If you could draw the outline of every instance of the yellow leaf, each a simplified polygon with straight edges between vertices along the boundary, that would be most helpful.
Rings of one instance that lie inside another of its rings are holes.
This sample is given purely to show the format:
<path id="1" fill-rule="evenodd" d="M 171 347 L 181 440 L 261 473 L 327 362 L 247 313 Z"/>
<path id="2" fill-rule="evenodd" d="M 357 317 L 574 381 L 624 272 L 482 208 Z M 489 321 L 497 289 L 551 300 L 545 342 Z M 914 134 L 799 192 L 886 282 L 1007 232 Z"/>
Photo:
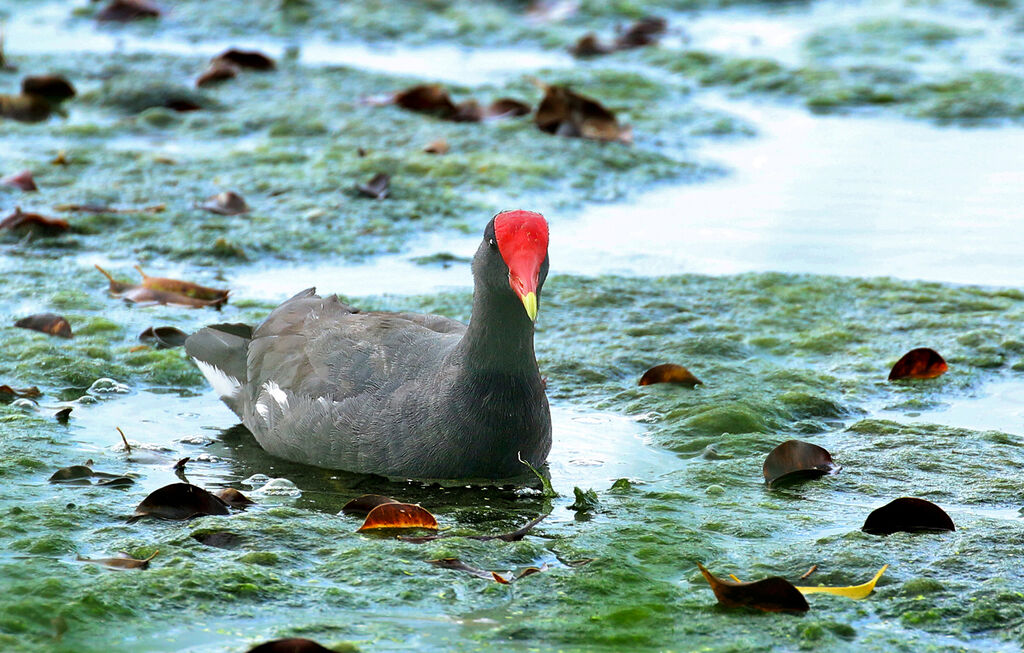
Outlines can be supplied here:
<path id="1" fill-rule="evenodd" d="M 857 600 L 867 597 L 873 590 L 877 582 L 889 566 L 886 564 L 881 568 L 871 580 L 866 583 L 860 585 L 844 587 L 828 587 L 824 586 L 808 587 L 795 587 L 804 595 L 815 593 L 826 593 L 845 597 Z M 734 575 L 730 574 L 730 577 L 737 582 L 742 582 Z"/>

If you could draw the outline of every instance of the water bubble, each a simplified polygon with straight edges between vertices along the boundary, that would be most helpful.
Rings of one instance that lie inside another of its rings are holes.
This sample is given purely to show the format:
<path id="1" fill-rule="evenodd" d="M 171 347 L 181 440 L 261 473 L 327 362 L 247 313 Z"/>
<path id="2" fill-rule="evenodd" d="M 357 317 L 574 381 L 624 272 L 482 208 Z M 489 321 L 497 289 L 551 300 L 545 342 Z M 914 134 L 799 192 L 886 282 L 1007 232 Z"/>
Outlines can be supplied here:
<path id="1" fill-rule="evenodd" d="M 293 482 L 288 479 L 282 478 L 270 479 L 265 485 L 254 491 L 258 494 L 265 496 L 276 496 L 297 498 L 301 496 L 301 492 Z"/>
<path id="2" fill-rule="evenodd" d="M 255 474 L 240 482 L 251 487 L 260 487 L 271 481 L 270 477 L 264 474 Z"/>
<path id="3" fill-rule="evenodd" d="M 131 391 L 129 386 L 119 382 L 110 378 L 103 377 L 94 381 L 88 390 L 90 394 L 104 395 L 105 394 L 129 394 Z"/>

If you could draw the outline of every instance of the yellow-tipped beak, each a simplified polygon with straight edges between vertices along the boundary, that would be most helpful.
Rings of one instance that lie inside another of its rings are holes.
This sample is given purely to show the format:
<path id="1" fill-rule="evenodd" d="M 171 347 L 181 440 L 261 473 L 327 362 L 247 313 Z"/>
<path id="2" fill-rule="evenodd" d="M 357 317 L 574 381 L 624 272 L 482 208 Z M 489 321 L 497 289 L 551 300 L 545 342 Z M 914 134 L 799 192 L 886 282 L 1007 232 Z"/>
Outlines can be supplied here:
<path id="1" fill-rule="evenodd" d="M 535 321 L 538 311 L 538 303 L 536 293 L 532 292 L 529 292 L 521 297 L 524 306 L 531 321 Z"/>

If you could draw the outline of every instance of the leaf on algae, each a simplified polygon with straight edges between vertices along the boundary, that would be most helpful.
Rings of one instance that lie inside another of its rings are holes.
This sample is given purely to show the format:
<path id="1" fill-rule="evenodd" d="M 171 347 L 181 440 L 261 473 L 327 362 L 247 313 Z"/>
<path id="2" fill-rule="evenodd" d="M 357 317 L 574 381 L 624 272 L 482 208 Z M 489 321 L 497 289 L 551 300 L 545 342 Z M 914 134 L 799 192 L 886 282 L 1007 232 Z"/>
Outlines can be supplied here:
<path id="1" fill-rule="evenodd" d="M 941 355 L 931 348 L 916 348 L 904 355 L 891 369 L 888 380 L 913 379 L 930 379 L 943 375 L 948 369 L 948 365 Z"/>
<path id="2" fill-rule="evenodd" d="M 860 585 L 841 587 L 816 586 L 810 587 L 800 586 L 796 586 L 797 591 L 804 595 L 816 593 L 826 593 L 856 600 L 864 599 L 872 592 L 876 584 L 883 574 L 890 565 L 886 564 L 878 571 L 872 579 L 867 582 Z M 735 582 L 742 582 L 734 575 L 729 575 Z"/>
<path id="3" fill-rule="evenodd" d="M 903 496 L 871 512 L 862 527 L 863 532 L 876 535 L 889 535 L 896 532 L 945 531 L 956 531 L 955 525 L 947 513 L 937 505 L 924 499 Z"/>
<path id="4" fill-rule="evenodd" d="M 381 495 L 373 494 L 365 494 L 348 501 L 342 508 L 342 513 L 352 515 L 368 515 L 372 510 L 380 505 L 399 502 L 392 498 Z"/>
<path id="5" fill-rule="evenodd" d="M 418 505 L 403 503 L 384 503 L 370 510 L 358 531 L 363 531 L 379 529 L 394 529 L 417 528 L 437 530 L 438 526 L 436 519 L 430 512 Z"/>
<path id="6" fill-rule="evenodd" d="M 197 308 L 209 306 L 218 308 L 228 301 L 229 290 L 206 287 L 190 282 L 173 279 L 147 276 L 139 266 L 135 266 L 143 278 L 142 284 L 136 285 L 114 279 L 110 273 L 96 264 L 96 269 L 108 279 L 110 292 L 123 297 L 129 301 L 142 304 L 171 304 Z"/>
<path id="7" fill-rule="evenodd" d="M 23 170 L 23 171 L 10 175 L 0 179 L 0 185 L 13 187 L 28 192 L 38 191 L 38 187 L 35 182 L 31 170 Z"/>
<path id="8" fill-rule="evenodd" d="M 767 457 L 763 465 L 763 474 L 767 485 L 772 486 L 815 478 L 837 471 L 841 468 L 835 464 L 829 452 L 820 446 L 797 440 L 789 440 L 777 446 Z"/>
<path id="9" fill-rule="evenodd" d="M 73 337 L 72 329 L 68 321 L 62 316 L 51 313 L 42 313 L 33 315 L 20 319 L 15 322 L 15 326 L 18 327 L 38 331 L 50 335 L 69 339 Z"/>
<path id="10" fill-rule="evenodd" d="M 155 490 L 139 503 L 132 516 L 128 519 L 128 523 L 132 523 L 144 517 L 153 517 L 170 520 L 184 520 L 203 515 L 225 515 L 230 514 L 227 505 L 224 501 L 200 487 L 185 483 L 174 483 Z"/>
<path id="11" fill-rule="evenodd" d="M 638 384 L 642 386 L 661 383 L 673 383 L 693 387 L 703 382 L 698 379 L 685 367 L 674 363 L 668 363 L 655 366 L 646 371 L 642 376 Z"/>
<path id="12" fill-rule="evenodd" d="M 36 386 L 21 388 L 14 388 L 5 384 L 0 386 L 0 403 L 8 403 L 17 398 L 23 398 L 34 399 L 40 397 L 42 393 Z"/>
<path id="13" fill-rule="evenodd" d="M 483 570 L 468 564 L 457 558 L 442 558 L 444 559 L 427 560 L 426 563 L 442 568 L 465 572 L 475 577 L 486 580 L 491 580 L 500 584 L 509 584 L 510 580 L 504 577 L 496 572 Z"/>
<path id="14" fill-rule="evenodd" d="M 537 83 L 546 92 L 534 116 L 535 125 L 542 131 L 559 136 L 628 143 L 632 142 L 632 129 L 619 124 L 614 114 L 594 99 L 578 94 L 563 86 Z"/>
<path id="15" fill-rule="evenodd" d="M 773 577 L 751 582 L 734 581 L 721 579 L 713 575 L 698 562 L 698 567 L 712 589 L 719 603 L 726 607 L 747 607 L 769 612 L 805 612 L 810 609 L 802 593 L 788 581 L 780 577 Z"/>
<path id="16" fill-rule="evenodd" d="M 216 493 L 217 497 L 230 506 L 236 508 L 244 508 L 247 506 L 257 504 L 252 500 L 235 488 L 225 488 Z"/>
<path id="17" fill-rule="evenodd" d="M 331 650 L 310 639 L 302 638 L 286 638 L 266 642 L 258 645 L 250 649 L 247 653 L 334 653 Z"/>
<path id="18" fill-rule="evenodd" d="M 151 561 L 155 558 L 159 551 L 155 551 L 152 555 L 144 559 L 135 559 L 128 556 L 111 558 L 89 559 L 79 556 L 76 558 L 80 562 L 95 564 L 114 569 L 147 569 Z"/>

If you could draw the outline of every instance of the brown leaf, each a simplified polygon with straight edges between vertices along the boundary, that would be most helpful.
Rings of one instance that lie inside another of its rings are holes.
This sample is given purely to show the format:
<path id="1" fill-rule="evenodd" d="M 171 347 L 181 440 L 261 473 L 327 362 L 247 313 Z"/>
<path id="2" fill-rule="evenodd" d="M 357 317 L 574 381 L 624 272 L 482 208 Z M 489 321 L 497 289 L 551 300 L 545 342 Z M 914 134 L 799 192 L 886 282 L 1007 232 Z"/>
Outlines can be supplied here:
<path id="1" fill-rule="evenodd" d="M 113 476 L 115 477 L 102 478 L 96 482 L 96 486 L 113 487 L 127 487 L 133 485 L 134 481 L 132 478 L 124 476 Z"/>
<path id="2" fill-rule="evenodd" d="M 89 466 L 81 465 L 74 465 L 59 469 L 47 480 L 52 483 L 73 484 L 91 484 L 91 478 L 94 476 L 93 471 Z"/>
<path id="3" fill-rule="evenodd" d="M 54 417 L 59 423 L 63 424 L 67 424 L 69 421 L 70 415 L 72 411 L 72 407 L 64 407 L 55 413 Z"/>
<path id="4" fill-rule="evenodd" d="M 434 115 L 442 118 L 449 119 L 456 113 L 456 107 L 443 87 L 437 84 L 421 84 L 406 89 L 395 94 L 392 99 L 393 103 L 407 110 Z"/>
<path id="5" fill-rule="evenodd" d="M 77 561 L 95 564 L 115 569 L 147 569 L 152 561 L 160 551 L 156 550 L 149 558 L 139 560 L 127 556 L 123 557 L 93 559 L 89 559 L 78 556 Z"/>
<path id="6" fill-rule="evenodd" d="M 228 515 L 229 511 L 225 502 L 200 487 L 185 483 L 175 483 L 163 487 L 149 494 L 136 508 L 128 523 L 132 523 L 144 517 L 153 517 L 170 520 L 184 520 L 203 515 Z"/>
<path id="7" fill-rule="evenodd" d="M 14 388 L 5 384 L 0 386 L 0 403 L 9 403 L 15 399 L 20 398 L 26 398 L 33 399 L 41 396 L 42 394 L 38 388 L 34 386 L 25 388 Z"/>
<path id="8" fill-rule="evenodd" d="M 167 349 L 183 346 L 188 336 L 186 333 L 174 327 L 166 326 L 161 327 L 149 327 L 139 335 L 139 340 L 149 343 L 153 343 L 157 349 Z"/>
<path id="9" fill-rule="evenodd" d="M 625 32 L 618 36 L 615 42 L 615 48 L 621 50 L 637 48 L 656 44 L 659 37 L 667 31 L 667 22 L 663 17 L 649 16 L 634 22 Z"/>
<path id="10" fill-rule="evenodd" d="M 197 79 L 195 83 L 196 87 L 203 87 L 223 82 L 231 79 L 237 76 L 240 71 L 239 67 L 234 64 L 227 61 L 219 60 L 214 59 L 209 66 Z"/>
<path id="11" fill-rule="evenodd" d="M 788 440 L 775 448 L 766 458 L 763 465 L 763 473 L 766 483 L 771 487 L 815 478 L 838 471 L 840 467 L 835 465 L 829 452 L 820 446 L 797 440 Z"/>
<path id="12" fill-rule="evenodd" d="M 312 640 L 303 638 L 287 638 L 269 641 L 251 648 L 247 653 L 334 653 L 331 650 L 324 647 L 318 643 Z"/>
<path id="13" fill-rule="evenodd" d="M 364 196 L 375 199 L 385 199 L 389 193 L 390 176 L 384 173 L 378 173 L 371 178 L 367 183 L 356 186 L 356 190 Z"/>
<path id="14" fill-rule="evenodd" d="M 357 531 L 363 531 L 375 529 L 394 528 L 420 528 L 432 530 L 438 530 L 436 518 L 426 510 L 418 505 L 402 503 L 385 503 L 374 508 L 369 512 L 363 523 Z"/>
<path id="15" fill-rule="evenodd" d="M 728 608 L 747 607 L 770 612 L 792 611 L 797 612 L 807 612 L 809 607 L 802 593 L 788 581 L 780 577 L 772 577 L 752 582 L 738 582 L 717 578 L 698 562 L 698 567 L 712 589 L 720 604 Z"/>
<path id="16" fill-rule="evenodd" d="M 153 296 L 164 300 L 156 299 L 161 303 L 183 303 L 178 301 L 171 301 L 167 295 L 177 295 L 187 299 L 196 300 L 201 303 L 185 302 L 185 305 L 196 306 L 218 305 L 226 302 L 230 291 L 226 289 L 217 289 L 203 286 L 190 282 L 167 278 L 147 276 L 137 264 L 135 268 L 143 278 L 142 288 L 153 292 Z"/>
<path id="17" fill-rule="evenodd" d="M 469 99 L 463 101 L 456 105 L 455 112 L 450 119 L 456 122 L 481 122 L 484 117 L 484 110 L 475 99 Z"/>
<path id="18" fill-rule="evenodd" d="M 205 533 L 197 533 L 192 535 L 192 538 L 204 545 L 224 549 L 234 549 L 239 547 L 244 542 L 244 538 L 237 534 L 229 532 L 209 532 Z"/>
<path id="19" fill-rule="evenodd" d="M 24 212 L 17 206 L 15 212 L 0 221 L 0 230 L 8 230 L 20 232 L 29 232 L 35 235 L 46 236 L 55 236 L 67 231 L 70 227 L 67 221 L 57 218 L 50 218 L 37 214 Z"/>
<path id="20" fill-rule="evenodd" d="M 642 386 L 660 383 L 674 383 L 693 387 L 698 384 L 703 384 L 688 369 L 680 365 L 671 363 L 666 363 L 655 366 L 646 371 L 642 376 L 638 384 Z"/>
<path id="21" fill-rule="evenodd" d="M 25 76 L 21 83 L 22 94 L 42 97 L 54 104 L 58 104 L 75 96 L 76 92 L 72 84 L 64 76 L 52 75 Z"/>
<path id="22" fill-rule="evenodd" d="M 428 560 L 427 563 L 441 568 L 465 572 L 475 577 L 487 580 L 492 580 L 499 583 L 508 584 L 507 580 L 499 576 L 493 572 L 483 570 L 467 564 L 458 558 L 444 558 L 442 559 Z"/>
<path id="23" fill-rule="evenodd" d="M 376 507 L 384 504 L 393 503 L 400 503 L 394 499 L 383 495 L 371 494 L 366 494 L 355 498 L 346 503 L 342 508 L 342 513 L 350 515 L 367 515 Z"/>
<path id="24" fill-rule="evenodd" d="M 496 572 L 491 572 L 493 580 L 501 584 L 509 585 L 510 581 Z"/>
<path id="25" fill-rule="evenodd" d="M 862 527 L 863 532 L 876 535 L 889 535 L 896 532 L 943 531 L 956 531 L 955 525 L 947 513 L 934 503 L 919 498 L 903 497 L 895 500 L 871 512 Z"/>
<path id="26" fill-rule="evenodd" d="M 274 60 L 259 51 L 253 50 L 244 50 L 231 48 L 216 56 L 212 61 L 213 64 L 220 62 L 227 63 L 242 68 L 260 71 L 265 71 L 274 70 L 276 66 Z"/>
<path id="27" fill-rule="evenodd" d="M 532 110 L 528 104 L 512 98 L 500 98 L 493 101 L 488 107 L 485 112 L 485 116 L 489 119 L 498 119 L 518 117 L 528 115 Z"/>
<path id="28" fill-rule="evenodd" d="M 233 488 L 225 488 L 216 493 L 216 496 L 231 507 L 240 508 L 251 505 L 255 505 L 256 502 L 250 499 L 237 489 Z"/>
<path id="29" fill-rule="evenodd" d="M 172 98 L 164 102 L 162 106 L 177 112 L 191 112 L 201 110 L 202 106 L 192 100 L 181 98 Z"/>
<path id="30" fill-rule="evenodd" d="M 109 290 L 112 294 L 119 295 L 135 287 L 129 283 L 115 280 L 110 273 L 109 273 L 97 264 L 93 266 L 109 280 Z"/>
<path id="31" fill-rule="evenodd" d="M 569 47 L 569 51 L 573 56 L 583 58 L 609 54 L 615 51 L 615 47 L 600 41 L 597 35 L 593 32 L 589 32 L 580 37 L 573 46 Z"/>
<path id="32" fill-rule="evenodd" d="M 113 0 L 94 17 L 99 21 L 124 22 L 150 18 L 158 18 L 161 14 L 161 10 L 155 5 L 145 0 Z"/>
<path id="33" fill-rule="evenodd" d="M 514 580 L 518 581 L 528 576 L 535 574 L 544 572 L 548 570 L 548 566 L 545 562 L 540 568 L 533 566 L 528 567 L 519 572 L 515 577 Z"/>
<path id="34" fill-rule="evenodd" d="M 39 191 L 30 170 L 25 170 L 0 179 L 0 185 L 4 185 L 14 187 L 26 192 Z"/>
<path id="35" fill-rule="evenodd" d="M 31 95 L 0 95 L 0 117 L 27 123 L 37 123 L 47 120 L 53 112 L 53 107 L 49 101 L 41 96 Z"/>
<path id="36" fill-rule="evenodd" d="M 142 305 L 174 305 L 195 308 L 211 307 L 218 308 L 224 304 L 226 300 L 203 300 L 168 291 L 156 290 L 139 286 L 135 286 L 124 292 L 122 296 L 125 300 Z"/>
<path id="37" fill-rule="evenodd" d="M 163 213 L 166 209 L 166 204 L 160 204 L 147 206 L 143 207 L 119 209 L 108 205 L 82 204 L 73 204 L 60 204 L 56 205 L 55 210 L 63 212 L 80 212 L 91 213 L 114 214 L 155 213 Z"/>
<path id="38" fill-rule="evenodd" d="M 425 153 L 441 155 L 445 154 L 449 152 L 449 144 L 443 137 L 428 144 L 423 150 Z"/>
<path id="39" fill-rule="evenodd" d="M 904 355 L 891 369 L 888 380 L 911 379 L 931 379 L 942 375 L 948 370 L 948 366 L 943 357 L 934 350 L 929 348 L 916 348 Z"/>
<path id="40" fill-rule="evenodd" d="M 631 142 L 632 137 L 630 128 L 619 125 L 613 113 L 591 98 L 574 93 L 568 87 L 553 85 L 542 85 L 545 90 L 545 95 L 537 109 L 534 119 L 539 129 L 548 133 L 568 137 L 575 137 L 607 141 Z"/>
<path id="41" fill-rule="evenodd" d="M 34 315 L 20 319 L 15 322 L 14 326 L 33 330 L 45 333 L 49 335 L 65 338 L 72 338 L 73 336 L 70 324 L 64 317 L 51 313 L 43 313 Z"/>
<path id="42" fill-rule="evenodd" d="M 250 210 L 246 202 L 242 196 L 232 191 L 226 191 L 212 196 L 199 206 L 207 211 L 222 215 L 236 215 L 245 213 Z"/>

